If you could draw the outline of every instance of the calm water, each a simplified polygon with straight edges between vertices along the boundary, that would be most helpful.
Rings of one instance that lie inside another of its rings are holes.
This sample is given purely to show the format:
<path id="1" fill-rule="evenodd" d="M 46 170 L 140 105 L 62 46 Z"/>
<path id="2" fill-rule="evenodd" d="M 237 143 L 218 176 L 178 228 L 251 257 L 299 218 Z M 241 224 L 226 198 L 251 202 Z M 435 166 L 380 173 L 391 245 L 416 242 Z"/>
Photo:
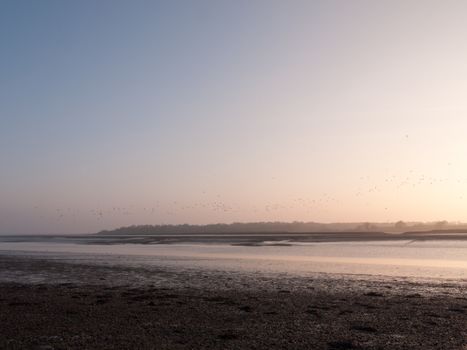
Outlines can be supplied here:
<path id="1" fill-rule="evenodd" d="M 279 247 L 277 241 L 271 242 L 265 241 L 259 246 L 238 246 L 226 244 L 111 244 L 94 244 L 80 240 L 73 241 L 53 240 L 42 241 L 38 239 L 34 241 L 10 242 L 6 241 L 0 242 L 0 254 L 37 255 L 74 262 L 83 260 L 87 263 L 137 265 L 158 265 L 205 268 L 207 269 L 276 272 L 301 275 L 312 272 L 430 278 L 467 279 L 467 240 L 419 241 L 401 241 L 308 243 L 281 241 Z"/>

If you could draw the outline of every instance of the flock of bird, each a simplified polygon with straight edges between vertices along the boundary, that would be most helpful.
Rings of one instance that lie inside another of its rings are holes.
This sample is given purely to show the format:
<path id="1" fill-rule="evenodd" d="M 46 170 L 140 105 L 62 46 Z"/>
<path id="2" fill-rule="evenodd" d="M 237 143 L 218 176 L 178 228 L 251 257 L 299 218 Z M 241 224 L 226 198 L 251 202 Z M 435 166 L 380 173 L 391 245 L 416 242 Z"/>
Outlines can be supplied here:
<path id="1" fill-rule="evenodd" d="M 81 219 L 85 216 L 100 220 L 111 217 L 135 216 L 150 217 L 168 217 L 185 212 L 206 211 L 220 213 L 238 213 L 245 210 L 245 204 L 234 204 L 221 200 L 221 195 L 213 195 L 214 200 L 201 200 L 193 202 L 169 201 L 165 202 L 157 201 L 151 206 L 144 207 L 130 206 L 99 208 L 84 210 L 70 208 L 56 209 L 52 213 L 46 209 L 36 205 L 34 209 L 41 212 L 41 217 L 55 218 L 56 220 Z M 467 186 L 467 178 L 450 179 L 446 177 L 436 177 L 418 174 L 412 171 L 406 176 L 402 177 L 394 175 L 384 178 L 379 185 L 367 185 L 377 181 L 368 176 L 361 177 L 357 183 L 358 187 L 354 193 L 349 195 L 355 196 L 354 200 L 364 199 L 367 205 L 371 204 L 374 197 L 384 193 L 394 193 L 398 191 L 416 189 L 423 186 L 431 186 L 442 185 L 446 183 L 453 183 Z M 345 200 L 324 193 L 313 198 L 289 196 L 283 200 L 259 205 L 250 204 L 249 211 L 256 213 L 279 213 L 283 211 L 300 209 L 311 214 L 330 207 L 342 204 Z M 206 190 L 198 197 L 202 198 L 206 196 Z M 458 199 L 463 199 L 463 195 L 459 195 Z M 383 208 L 388 211 L 388 206 Z"/>

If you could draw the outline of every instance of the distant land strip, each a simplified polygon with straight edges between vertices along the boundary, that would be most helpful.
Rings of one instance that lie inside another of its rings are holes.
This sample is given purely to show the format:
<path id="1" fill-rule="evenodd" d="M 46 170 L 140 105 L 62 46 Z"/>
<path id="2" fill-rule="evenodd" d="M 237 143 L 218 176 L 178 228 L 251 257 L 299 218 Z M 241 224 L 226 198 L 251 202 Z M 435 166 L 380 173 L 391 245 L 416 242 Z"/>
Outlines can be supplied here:
<path id="1" fill-rule="evenodd" d="M 196 225 L 187 224 L 175 225 L 133 225 L 110 230 L 104 230 L 97 233 L 99 235 L 146 235 L 189 234 L 248 234 L 275 233 L 279 234 L 312 233 L 371 233 L 375 234 L 388 233 L 411 234 L 411 235 L 424 234 L 467 234 L 467 224 L 463 223 L 451 223 L 446 221 L 428 222 L 409 222 L 399 221 L 391 223 L 372 223 L 368 222 L 348 223 L 328 223 L 306 222 L 263 222 L 220 224 Z"/>

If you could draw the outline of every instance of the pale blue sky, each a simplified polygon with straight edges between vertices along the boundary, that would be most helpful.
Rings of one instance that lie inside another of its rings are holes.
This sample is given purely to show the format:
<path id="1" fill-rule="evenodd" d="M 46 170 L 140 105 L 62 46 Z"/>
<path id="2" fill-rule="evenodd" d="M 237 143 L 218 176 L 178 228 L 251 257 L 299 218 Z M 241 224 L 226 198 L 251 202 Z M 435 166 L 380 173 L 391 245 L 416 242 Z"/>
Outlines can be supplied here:
<path id="1" fill-rule="evenodd" d="M 92 232 L 99 229 L 132 224 L 229 222 L 233 221 L 292 220 L 314 221 L 467 220 L 463 193 L 467 188 L 467 140 L 467 4 L 463 1 L 63 1 L 29 1 L 13 0 L 0 2 L 0 233 Z"/>

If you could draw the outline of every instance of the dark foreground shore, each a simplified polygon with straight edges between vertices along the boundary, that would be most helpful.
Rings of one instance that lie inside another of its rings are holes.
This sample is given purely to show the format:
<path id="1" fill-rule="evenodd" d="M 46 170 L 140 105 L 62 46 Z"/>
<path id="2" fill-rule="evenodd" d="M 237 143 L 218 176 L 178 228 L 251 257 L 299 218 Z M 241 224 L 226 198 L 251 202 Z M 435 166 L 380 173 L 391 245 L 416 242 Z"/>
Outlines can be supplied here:
<path id="1" fill-rule="evenodd" d="M 120 267 L 101 267 L 33 259 L 0 257 L 1 271 L 19 271 L 30 276 L 41 271 L 79 276 L 81 272 L 89 274 L 89 280 L 46 283 L 15 283 L 4 280 L 0 284 L 0 349 L 282 349 L 467 349 L 467 294 L 455 283 L 428 284 L 390 280 L 386 281 L 351 280 L 341 277 L 291 278 L 253 275 L 244 276 L 196 271 L 136 270 Z M 147 273 L 154 277 L 154 282 L 137 283 L 137 275 Z M 113 278 L 117 276 L 128 276 L 129 285 L 116 282 Z M 173 280 L 177 283 L 159 283 Z"/>

